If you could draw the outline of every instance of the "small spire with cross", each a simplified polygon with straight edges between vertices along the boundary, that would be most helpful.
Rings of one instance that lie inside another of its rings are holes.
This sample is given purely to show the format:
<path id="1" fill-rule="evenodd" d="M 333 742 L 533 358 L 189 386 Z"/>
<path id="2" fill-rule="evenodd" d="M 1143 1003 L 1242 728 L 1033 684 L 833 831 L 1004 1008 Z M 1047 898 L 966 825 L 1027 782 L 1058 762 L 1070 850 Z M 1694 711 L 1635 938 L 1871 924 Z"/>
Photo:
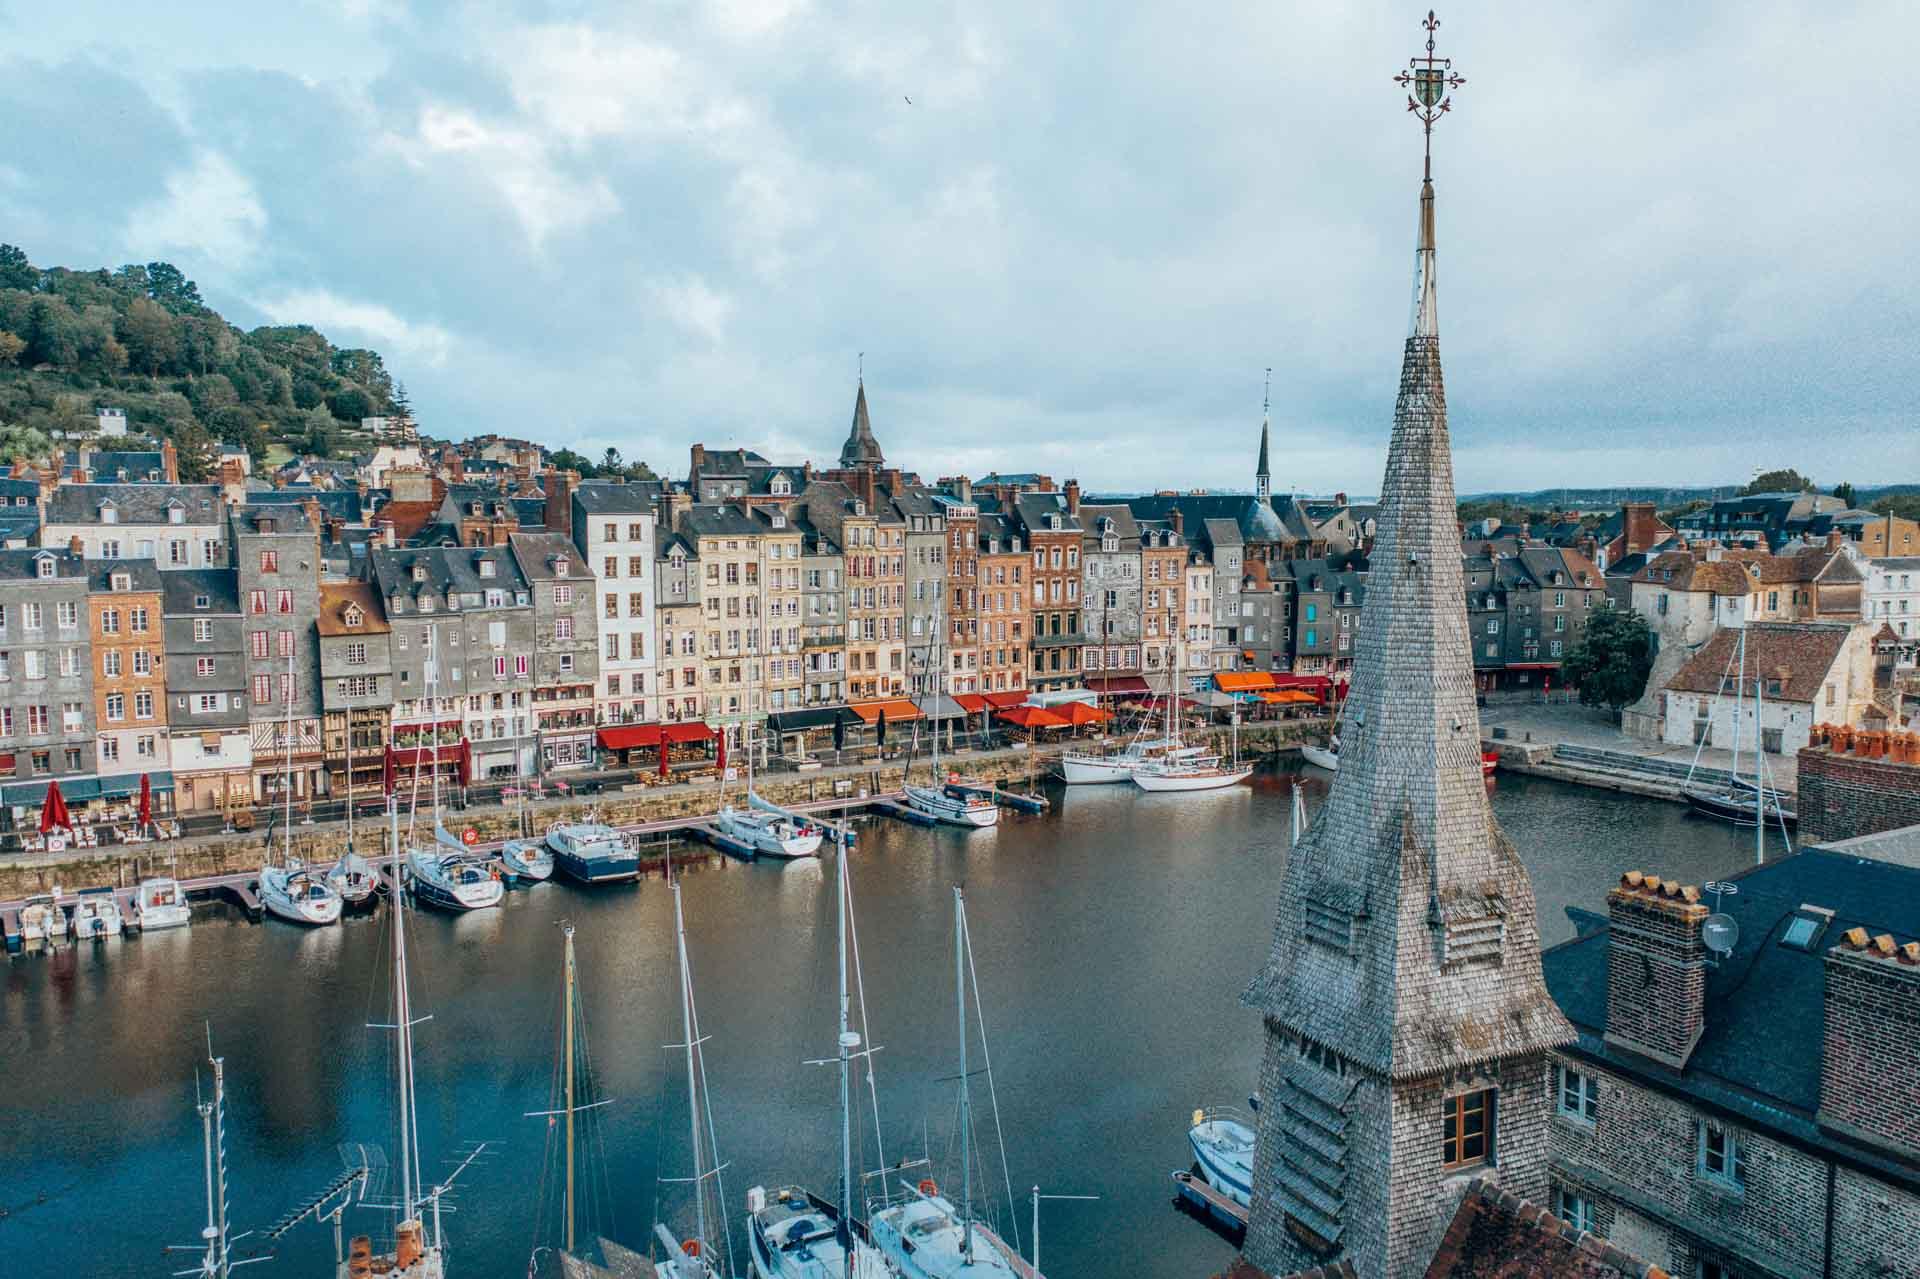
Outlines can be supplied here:
<path id="1" fill-rule="evenodd" d="M 1425 55 L 1412 58 L 1407 69 L 1394 78 L 1396 82 L 1408 90 L 1408 110 L 1422 122 L 1425 139 L 1425 175 L 1431 178 L 1431 135 L 1435 123 L 1451 109 L 1451 92 L 1465 85 L 1466 80 L 1452 70 L 1450 58 L 1435 57 L 1436 42 L 1434 36 L 1440 23 L 1434 11 L 1430 10 L 1422 25 L 1426 31 Z"/>

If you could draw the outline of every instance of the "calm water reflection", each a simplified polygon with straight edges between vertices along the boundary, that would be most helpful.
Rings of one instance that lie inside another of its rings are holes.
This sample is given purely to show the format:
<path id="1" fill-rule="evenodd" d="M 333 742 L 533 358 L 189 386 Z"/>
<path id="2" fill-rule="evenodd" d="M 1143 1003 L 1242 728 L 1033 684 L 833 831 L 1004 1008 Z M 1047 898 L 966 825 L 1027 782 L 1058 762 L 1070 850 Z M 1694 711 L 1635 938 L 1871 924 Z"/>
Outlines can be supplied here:
<path id="1" fill-rule="evenodd" d="M 1027 1187 L 1103 1195 L 1099 1205 L 1057 1205 L 1045 1221 L 1047 1271 L 1058 1277 L 1128 1274 L 1188 1279 L 1227 1257 L 1227 1246 L 1167 1208 L 1169 1171 L 1185 1164 L 1184 1118 L 1195 1105 L 1244 1099 L 1258 1062 L 1258 1025 L 1236 996 L 1267 948 L 1285 848 L 1291 787 L 1304 784 L 1310 808 L 1324 791 L 1319 775 L 1263 772 L 1244 790 L 1180 797 L 1094 787 L 1063 795 L 1047 817 L 1008 816 L 997 830 L 967 836 L 875 821 L 861 831 L 855 884 L 888 1158 L 929 1149 L 938 1166 L 951 1130 L 953 1033 L 949 887 L 965 883 L 1023 1239 Z M 336 1141 L 387 1141 L 387 1044 L 364 1023 L 383 1019 L 383 928 L 377 920 L 310 932 L 204 909 L 190 930 L 11 960 L 0 981 L 0 1270 L 38 1246 L 56 1247 L 88 1274 L 160 1275 L 187 1265 L 158 1249 L 195 1240 L 201 1211 L 198 1124 L 190 1103 L 207 1024 L 228 1061 L 234 1214 L 241 1230 L 269 1223 L 337 1170 Z M 460 919 L 418 916 L 416 1003 L 435 1017 L 419 1031 L 420 1129 L 431 1168 L 463 1141 L 491 1140 L 499 1152 L 466 1174 L 451 1223 L 456 1275 L 519 1275 L 532 1237 L 544 1132 L 521 1113 L 547 1105 L 562 918 L 575 922 L 586 1009 L 608 1109 L 607 1163 L 620 1237 L 640 1243 L 651 1227 L 656 1176 L 684 1173 L 686 1136 L 676 1059 L 661 1049 L 678 1038 L 669 896 L 658 881 L 588 894 L 560 884 L 509 895 L 505 909 Z M 834 1074 L 799 1063 L 832 1054 L 832 865 L 754 866 L 703 858 L 687 867 L 686 913 L 730 1205 L 755 1182 L 833 1184 L 836 1130 Z M 1503 776 L 1494 806 L 1532 872 L 1548 944 L 1571 936 L 1565 906 L 1596 908 L 1620 871 L 1640 867 L 1697 881 L 1751 862 L 1751 836 L 1689 818 L 1679 806 Z M 287 1279 L 328 1274 L 331 1241 L 310 1224 L 287 1238 L 272 1272 Z"/>

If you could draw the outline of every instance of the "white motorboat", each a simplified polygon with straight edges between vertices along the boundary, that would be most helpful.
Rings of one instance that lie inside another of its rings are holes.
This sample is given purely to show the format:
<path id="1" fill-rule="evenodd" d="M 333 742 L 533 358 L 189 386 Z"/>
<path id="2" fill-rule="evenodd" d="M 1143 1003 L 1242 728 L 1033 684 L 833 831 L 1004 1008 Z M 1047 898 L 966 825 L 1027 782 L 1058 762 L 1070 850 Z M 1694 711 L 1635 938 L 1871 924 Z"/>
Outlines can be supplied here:
<path id="1" fill-rule="evenodd" d="M 292 922 L 309 925 L 326 925 L 335 923 L 340 919 L 343 903 L 340 895 L 322 876 L 296 861 L 286 865 L 267 865 L 262 867 L 258 878 L 259 894 L 263 907 L 274 915 Z"/>
<path id="2" fill-rule="evenodd" d="M 1244 1206 L 1250 1204 L 1252 1169 L 1255 1135 L 1248 1116 L 1234 1107 L 1194 1110 L 1188 1136 L 1197 1165 L 1210 1186 Z"/>
<path id="3" fill-rule="evenodd" d="M 21 911 L 22 936 L 24 944 L 44 943 L 65 938 L 69 932 L 69 923 L 65 908 L 59 905 L 58 892 L 27 897 Z"/>
<path id="4" fill-rule="evenodd" d="M 366 905 L 373 901 L 379 886 L 379 880 L 368 861 L 349 848 L 327 873 L 327 883 L 341 896 L 343 907 L 349 909 Z"/>
<path id="5" fill-rule="evenodd" d="M 957 1085 L 959 1096 L 957 1123 L 962 1192 L 959 1207 L 941 1195 L 931 1179 L 903 1187 L 906 1196 L 874 1213 L 871 1224 L 872 1240 L 895 1271 L 906 1279 L 1041 1279 L 1038 1269 L 1027 1262 L 975 1213 L 973 1194 L 974 1151 L 968 1066 L 967 976 L 973 966 L 962 888 L 954 888 L 956 987 L 960 1029 Z"/>
<path id="6" fill-rule="evenodd" d="M 413 891 L 418 901 L 440 909 L 458 912 L 499 906 L 504 894 L 504 885 L 499 871 L 478 857 L 464 851 L 456 852 L 436 847 L 412 850 L 409 860 Z"/>
<path id="7" fill-rule="evenodd" d="M 136 889 L 133 911 L 135 922 L 143 932 L 187 925 L 191 922 L 191 912 L 185 893 L 174 879 L 166 877 L 154 877 L 141 880 Z"/>
<path id="8" fill-rule="evenodd" d="M 816 856 L 822 841 L 822 831 L 818 827 L 797 822 L 780 811 L 737 810 L 729 806 L 721 808 L 716 824 L 723 833 L 752 848 L 757 854 L 780 858 L 799 858 Z"/>
<path id="9" fill-rule="evenodd" d="M 1300 746 L 1302 757 L 1310 764 L 1328 771 L 1337 771 L 1339 767 L 1339 738 L 1337 734 L 1330 734 L 1329 745 L 1324 747 L 1311 743 Z"/>
<path id="10" fill-rule="evenodd" d="M 965 828 L 977 829 L 997 826 L 1000 810 L 990 799 L 976 793 L 966 792 L 956 795 L 940 788 L 909 785 L 903 789 L 908 806 L 940 821 Z"/>
<path id="11" fill-rule="evenodd" d="M 517 880 L 532 883 L 543 882 L 551 878 L 554 871 L 554 857 L 540 842 L 529 840 L 508 840 L 502 846 L 499 857 L 502 866 Z"/>
<path id="12" fill-rule="evenodd" d="M 81 889 L 77 895 L 72 914 L 72 934 L 76 940 L 117 936 L 122 933 L 124 921 L 112 889 L 108 888 Z"/>

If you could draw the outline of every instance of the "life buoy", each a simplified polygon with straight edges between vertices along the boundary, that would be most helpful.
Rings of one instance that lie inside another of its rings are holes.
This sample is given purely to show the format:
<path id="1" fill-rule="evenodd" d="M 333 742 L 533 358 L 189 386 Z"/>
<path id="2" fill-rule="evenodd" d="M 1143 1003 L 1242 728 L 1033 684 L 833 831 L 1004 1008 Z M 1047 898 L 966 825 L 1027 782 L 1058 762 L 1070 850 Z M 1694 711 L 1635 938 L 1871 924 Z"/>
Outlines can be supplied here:
<path id="1" fill-rule="evenodd" d="M 931 1197 L 937 1195 L 938 1191 L 936 1182 L 931 1177 L 920 1180 L 917 1187 L 921 1194 Z"/>
<path id="2" fill-rule="evenodd" d="M 700 1241 L 696 1239 L 684 1240 L 681 1246 L 683 1252 L 690 1258 L 698 1258 L 701 1254 L 702 1249 Z"/>
<path id="3" fill-rule="evenodd" d="M 469 827 L 463 830 L 461 837 L 463 843 L 470 846 L 475 845 L 478 841 L 478 833 L 476 828 Z"/>

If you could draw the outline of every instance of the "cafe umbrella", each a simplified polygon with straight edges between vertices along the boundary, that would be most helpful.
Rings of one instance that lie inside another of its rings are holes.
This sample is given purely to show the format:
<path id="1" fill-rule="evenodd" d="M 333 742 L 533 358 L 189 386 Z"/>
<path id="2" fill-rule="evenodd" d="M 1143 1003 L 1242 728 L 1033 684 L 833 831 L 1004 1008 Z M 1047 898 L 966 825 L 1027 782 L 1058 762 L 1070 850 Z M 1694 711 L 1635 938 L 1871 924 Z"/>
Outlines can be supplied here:
<path id="1" fill-rule="evenodd" d="M 48 789 L 44 800 L 39 822 L 39 832 L 44 835 L 50 832 L 57 827 L 65 827 L 70 833 L 73 829 L 73 823 L 66 802 L 57 781 L 49 782 Z"/>

